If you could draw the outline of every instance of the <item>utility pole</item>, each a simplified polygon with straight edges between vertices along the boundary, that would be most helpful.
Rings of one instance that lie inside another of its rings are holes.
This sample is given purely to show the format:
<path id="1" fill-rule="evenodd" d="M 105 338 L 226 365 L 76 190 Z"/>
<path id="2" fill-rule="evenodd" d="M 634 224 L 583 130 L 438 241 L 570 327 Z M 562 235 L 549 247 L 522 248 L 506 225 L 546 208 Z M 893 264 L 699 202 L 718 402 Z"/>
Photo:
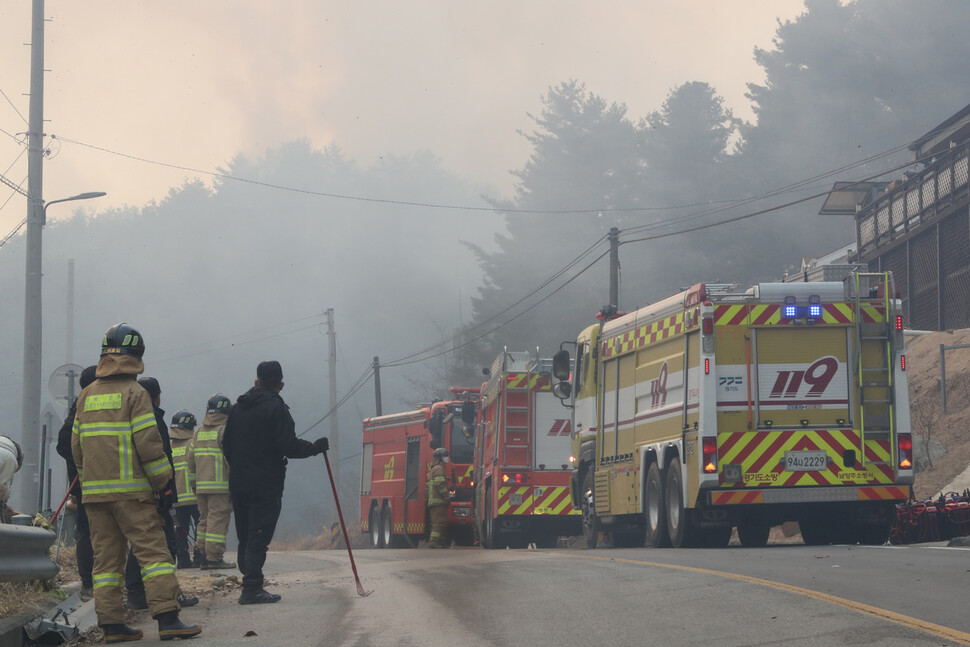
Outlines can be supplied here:
<path id="1" fill-rule="evenodd" d="M 373 357 L 373 363 L 375 392 L 376 410 L 376 416 L 382 416 L 382 401 L 380 377 L 380 364 L 378 355 Z"/>
<path id="2" fill-rule="evenodd" d="M 619 229 L 613 226 L 608 235 L 610 246 L 609 305 L 619 307 L 618 297 L 619 279 L 619 273 L 620 267 L 618 255 L 619 235 Z"/>
<path id="3" fill-rule="evenodd" d="M 336 458 L 332 465 L 335 483 L 339 483 L 338 475 L 340 462 L 339 455 L 339 439 L 338 420 L 335 409 L 337 402 L 336 369 L 336 336 L 334 322 L 334 309 L 329 307 L 326 311 L 329 343 L 329 399 L 331 411 L 330 416 L 330 454 Z"/>
<path id="4" fill-rule="evenodd" d="M 73 364 L 74 321 L 74 285 L 75 287 L 74 272 L 75 262 L 73 258 L 68 260 L 67 310 L 66 317 L 67 334 L 66 343 L 66 364 Z M 68 407 L 73 400 L 69 397 Z"/>
<path id="5" fill-rule="evenodd" d="M 43 191 L 43 165 L 44 145 L 43 141 L 44 67 L 44 0 L 33 0 L 32 8 L 30 89 L 28 135 L 28 207 L 26 235 L 24 342 L 21 445 L 24 457 L 20 489 L 21 511 L 31 514 L 36 503 L 42 476 L 38 470 L 40 418 L 42 340 L 42 234 L 44 210 Z"/>

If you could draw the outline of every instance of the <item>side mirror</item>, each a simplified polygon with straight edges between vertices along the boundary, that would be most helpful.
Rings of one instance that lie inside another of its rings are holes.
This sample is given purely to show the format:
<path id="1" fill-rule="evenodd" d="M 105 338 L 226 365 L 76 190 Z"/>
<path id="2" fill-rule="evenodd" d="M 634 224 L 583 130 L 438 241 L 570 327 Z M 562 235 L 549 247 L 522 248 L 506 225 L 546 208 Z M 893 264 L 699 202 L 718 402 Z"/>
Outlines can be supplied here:
<path id="1" fill-rule="evenodd" d="M 461 421 L 467 425 L 474 424 L 476 421 L 476 415 L 477 413 L 475 404 L 472 402 L 465 402 L 462 404 L 461 415 Z"/>
<path id="2" fill-rule="evenodd" d="M 561 400 L 567 400 L 571 395 L 571 384 L 568 382 L 559 382 L 554 385 L 552 390 L 554 395 Z"/>
<path id="3" fill-rule="evenodd" d="M 553 357 L 553 362 L 552 373 L 555 378 L 561 382 L 569 379 L 570 375 L 570 356 L 568 351 L 564 350 L 559 350 Z"/>

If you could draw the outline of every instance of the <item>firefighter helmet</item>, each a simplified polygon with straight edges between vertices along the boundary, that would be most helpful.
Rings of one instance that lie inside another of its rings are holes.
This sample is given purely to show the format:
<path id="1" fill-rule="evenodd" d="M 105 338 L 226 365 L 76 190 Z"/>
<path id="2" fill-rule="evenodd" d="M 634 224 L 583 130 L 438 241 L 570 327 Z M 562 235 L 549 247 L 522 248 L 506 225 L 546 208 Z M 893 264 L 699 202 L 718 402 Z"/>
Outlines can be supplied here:
<path id="1" fill-rule="evenodd" d="M 103 336 L 101 355 L 114 354 L 128 354 L 140 358 L 142 357 L 145 349 L 144 341 L 141 335 L 135 328 L 124 322 L 112 326 Z"/>
<path id="2" fill-rule="evenodd" d="M 231 405 L 230 399 L 222 393 L 216 393 L 209 398 L 207 405 L 207 413 L 227 413 Z"/>
<path id="3" fill-rule="evenodd" d="M 174 414 L 171 423 L 171 427 L 183 429 L 194 429 L 197 424 L 197 419 L 190 411 L 183 409 Z"/>
<path id="4" fill-rule="evenodd" d="M 435 449 L 433 453 L 433 459 L 435 460 L 444 461 L 445 458 L 449 457 L 449 453 L 447 449 L 443 447 L 438 447 L 440 448 Z"/>

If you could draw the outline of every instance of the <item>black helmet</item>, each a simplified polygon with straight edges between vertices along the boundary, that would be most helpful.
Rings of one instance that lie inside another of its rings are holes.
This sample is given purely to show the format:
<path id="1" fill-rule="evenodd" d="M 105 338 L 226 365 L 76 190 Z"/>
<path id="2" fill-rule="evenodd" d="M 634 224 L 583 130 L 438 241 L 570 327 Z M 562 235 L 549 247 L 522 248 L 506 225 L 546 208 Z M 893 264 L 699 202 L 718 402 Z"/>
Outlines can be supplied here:
<path id="1" fill-rule="evenodd" d="M 231 400 L 225 395 L 220 393 L 216 393 L 209 398 L 207 405 L 207 413 L 220 413 L 227 414 L 231 405 Z"/>
<path id="2" fill-rule="evenodd" d="M 144 341 L 140 333 L 134 328 L 126 323 L 122 322 L 113 326 L 103 336 L 101 355 L 114 354 L 128 354 L 140 358 L 142 357 L 145 349 Z"/>
<path id="3" fill-rule="evenodd" d="M 194 429 L 197 424 L 197 419 L 190 411 L 183 409 L 176 412 L 173 416 L 170 427 L 184 429 Z"/>
<path id="4" fill-rule="evenodd" d="M 443 459 L 450 456 L 449 452 L 445 447 L 440 447 L 435 449 L 433 453 L 433 459 L 435 459 L 443 461 Z"/>

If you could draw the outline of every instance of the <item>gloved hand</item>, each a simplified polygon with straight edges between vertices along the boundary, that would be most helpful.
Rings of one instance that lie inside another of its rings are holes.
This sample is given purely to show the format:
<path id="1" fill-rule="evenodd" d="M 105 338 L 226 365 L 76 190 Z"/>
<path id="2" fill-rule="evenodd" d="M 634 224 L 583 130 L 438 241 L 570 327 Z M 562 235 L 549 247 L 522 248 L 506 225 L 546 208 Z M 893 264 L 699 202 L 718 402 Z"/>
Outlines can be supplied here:
<path id="1" fill-rule="evenodd" d="M 313 446 L 315 450 L 316 454 L 324 453 L 329 450 L 329 442 L 327 437 L 321 437 L 313 442 Z"/>
<path id="2" fill-rule="evenodd" d="M 166 488 L 168 489 L 158 491 L 156 494 L 158 499 L 158 509 L 160 513 L 168 513 L 177 501 L 177 494 L 174 488 Z"/>

